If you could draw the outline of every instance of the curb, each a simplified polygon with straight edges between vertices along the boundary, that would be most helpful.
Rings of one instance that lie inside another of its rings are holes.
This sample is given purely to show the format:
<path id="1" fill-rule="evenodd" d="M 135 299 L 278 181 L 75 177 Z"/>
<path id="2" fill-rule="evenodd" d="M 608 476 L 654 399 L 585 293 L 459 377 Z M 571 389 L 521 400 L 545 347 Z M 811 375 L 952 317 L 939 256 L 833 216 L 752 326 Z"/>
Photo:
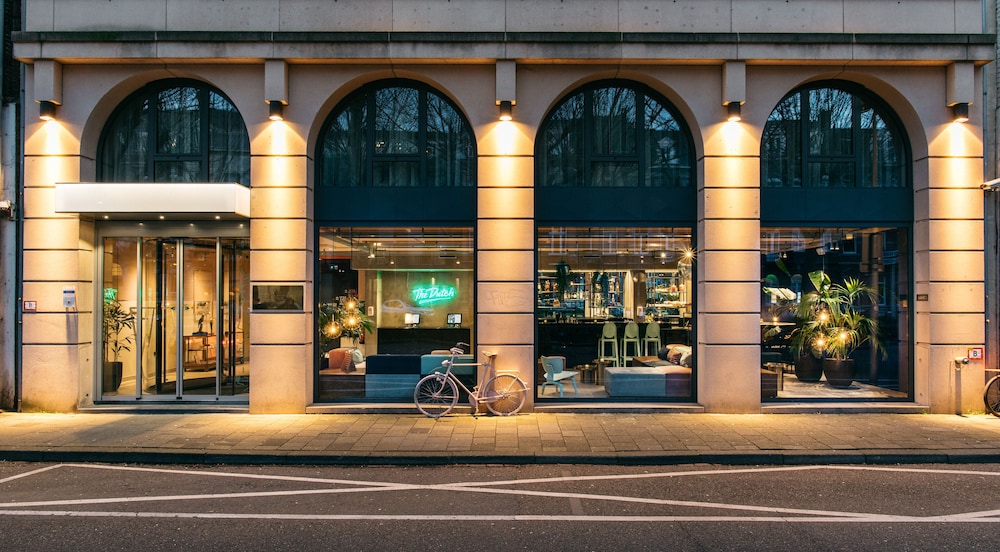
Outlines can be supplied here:
<path id="1" fill-rule="evenodd" d="M 444 452 L 418 453 L 365 453 L 329 454 L 295 451 L 262 453 L 250 451 L 222 452 L 207 451 L 135 450 L 95 450 L 40 449 L 36 450 L 0 450 L 0 461 L 33 462 L 90 462 L 120 464 L 263 465 L 422 466 L 504 464 L 509 465 L 540 465 L 563 464 L 640 466 L 692 464 L 797 466 L 826 464 L 889 465 L 1000 463 L 1000 449 L 964 451 L 867 450 L 824 452 L 789 451 L 751 453 L 743 452 L 598 453 L 594 454 L 538 453 L 483 454 Z"/>

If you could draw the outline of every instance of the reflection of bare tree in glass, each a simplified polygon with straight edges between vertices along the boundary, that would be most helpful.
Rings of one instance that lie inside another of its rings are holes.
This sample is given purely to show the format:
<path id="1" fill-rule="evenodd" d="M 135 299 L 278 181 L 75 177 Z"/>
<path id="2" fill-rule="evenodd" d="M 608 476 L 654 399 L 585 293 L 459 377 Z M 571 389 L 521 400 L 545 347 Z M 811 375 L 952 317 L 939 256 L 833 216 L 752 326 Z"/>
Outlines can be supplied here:
<path id="1" fill-rule="evenodd" d="M 147 168 L 150 116 L 150 104 L 143 100 L 137 109 L 123 110 L 110 126 L 103 145 L 101 155 L 101 167 L 104 180 L 112 182 L 141 182 L 147 180 Z"/>
<path id="2" fill-rule="evenodd" d="M 232 104 L 214 92 L 209 92 L 209 161 L 208 179 L 214 182 L 237 182 L 249 186 L 249 170 L 250 148 L 248 136 L 242 118 Z"/>
<path id="3" fill-rule="evenodd" d="M 584 142 L 584 98 L 582 93 L 562 104 L 545 123 L 544 140 L 544 154 L 540 161 L 545 179 L 545 185 L 557 187 L 564 186 L 580 186 L 586 184 L 582 182 L 584 171 L 583 163 L 585 159 Z"/>
<path id="4" fill-rule="evenodd" d="M 636 149 L 636 94 L 634 90 L 617 87 L 609 87 L 592 91 L 593 138 L 591 172 L 591 185 L 597 187 L 611 187 L 634 186 L 638 185 L 638 153 Z"/>
<path id="5" fill-rule="evenodd" d="M 349 104 L 332 122 L 324 137 L 323 148 L 323 158 L 325 162 L 323 173 L 324 180 L 321 184 L 327 186 L 336 185 L 346 187 L 363 186 L 365 179 L 365 165 L 369 154 L 365 139 L 368 116 L 367 102 L 356 101 Z"/>
<path id="6" fill-rule="evenodd" d="M 762 142 L 763 169 L 761 186 L 782 186 L 786 187 L 801 186 L 801 150 L 800 141 L 801 107 L 799 94 L 783 100 L 770 115 L 764 130 Z"/>
<path id="7" fill-rule="evenodd" d="M 464 120 L 448 102 L 429 94 L 427 101 L 427 144 L 428 186 L 471 186 L 475 180 L 471 170 L 474 153 L 471 134 L 467 132 Z"/>
<path id="8" fill-rule="evenodd" d="M 394 187 L 433 186 L 471 186 L 474 182 L 475 151 L 471 130 L 465 120 L 447 101 L 430 92 L 405 86 L 376 89 L 350 101 L 335 114 L 323 138 L 322 154 L 325 165 L 322 186 L 390 186 Z M 370 164 L 372 175 L 367 173 Z"/>
<path id="9" fill-rule="evenodd" d="M 782 101 L 770 115 L 762 138 L 762 186 L 793 186 L 828 187 L 895 187 L 905 185 L 904 151 L 896 129 L 891 127 L 876 107 L 860 96 L 838 88 L 819 88 L 794 94 Z M 803 152 L 802 133 L 806 131 L 807 149 Z"/>
<path id="10" fill-rule="evenodd" d="M 544 181 L 539 184 L 549 187 L 570 186 L 600 187 L 689 186 L 691 181 L 689 141 L 676 117 L 661 103 L 633 88 L 622 86 L 611 86 L 581 91 L 564 101 L 545 121 L 542 133 L 544 150 L 538 161 Z"/>
<path id="11" fill-rule="evenodd" d="M 645 109 L 645 126 L 648 167 L 644 177 L 645 185 L 654 187 L 669 186 L 685 187 L 690 185 L 689 152 L 688 143 L 676 118 L 661 104 L 647 98 Z"/>
<path id="12" fill-rule="evenodd" d="M 199 182 L 204 181 L 249 183 L 249 139 L 242 118 L 228 100 L 204 87 L 178 86 L 143 93 L 124 106 L 110 123 L 101 148 L 102 180 L 109 181 Z M 203 143 L 203 130 L 207 128 L 208 144 Z"/>

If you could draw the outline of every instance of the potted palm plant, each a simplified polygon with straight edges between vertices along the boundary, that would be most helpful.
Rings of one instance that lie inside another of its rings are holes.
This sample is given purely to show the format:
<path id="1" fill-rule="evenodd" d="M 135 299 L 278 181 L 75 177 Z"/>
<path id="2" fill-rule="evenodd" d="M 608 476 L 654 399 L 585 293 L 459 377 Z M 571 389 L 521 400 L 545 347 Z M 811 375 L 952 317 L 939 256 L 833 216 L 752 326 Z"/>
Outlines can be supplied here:
<path id="1" fill-rule="evenodd" d="M 868 342 L 877 350 L 882 349 L 879 333 L 878 321 L 866 314 L 864 301 L 874 305 L 878 300 L 878 295 L 873 288 L 856 278 L 846 277 L 843 283 L 834 283 L 822 269 L 808 274 L 815 289 L 804 296 L 796 312 L 796 317 L 801 321 L 793 336 L 793 347 L 797 344 L 798 352 L 808 351 L 810 357 L 822 359 L 822 364 L 827 383 L 834 387 L 849 387 L 854 381 L 855 365 L 853 353 Z"/>
<path id="2" fill-rule="evenodd" d="M 103 391 L 108 392 L 115 391 L 120 386 L 122 378 L 122 363 L 119 358 L 122 351 L 131 351 L 131 346 L 134 341 L 135 316 L 123 307 L 116 297 L 105 298 L 103 306 L 102 326 L 105 351 L 103 371 Z"/>
<path id="3" fill-rule="evenodd" d="M 879 300 L 877 292 L 859 279 L 849 277 L 844 280 L 843 284 L 830 282 L 829 277 L 823 272 L 819 294 L 826 309 L 826 320 L 821 326 L 826 356 L 823 361 L 823 370 L 828 383 L 832 386 L 841 388 L 848 387 L 853 383 L 855 372 L 855 361 L 852 355 L 859 348 L 867 343 L 886 356 L 880 340 L 878 321 L 865 313 L 863 302 L 874 304 Z"/>
<path id="4" fill-rule="evenodd" d="M 799 301 L 792 291 L 778 288 L 776 281 L 764 283 L 773 284 L 763 288 L 764 292 L 778 302 L 771 307 L 771 313 L 774 320 L 778 320 L 787 313 L 792 313 L 797 326 L 787 335 L 787 342 L 794 365 L 794 370 L 797 380 L 804 382 L 819 382 L 822 378 L 823 372 L 824 342 L 825 334 L 823 330 L 825 321 L 823 313 L 824 307 L 818 291 L 822 286 L 822 272 L 817 272 L 809 275 L 816 278 L 813 283 L 817 292 L 806 294 Z M 781 334 L 781 328 L 776 324 L 765 331 L 764 339 L 771 339 Z"/>

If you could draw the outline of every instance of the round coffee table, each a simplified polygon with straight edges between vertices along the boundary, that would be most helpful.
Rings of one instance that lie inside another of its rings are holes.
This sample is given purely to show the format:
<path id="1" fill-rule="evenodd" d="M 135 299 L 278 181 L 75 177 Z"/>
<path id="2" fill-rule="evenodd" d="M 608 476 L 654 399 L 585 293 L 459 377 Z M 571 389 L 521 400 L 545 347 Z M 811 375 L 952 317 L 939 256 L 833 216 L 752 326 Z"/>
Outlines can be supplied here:
<path id="1" fill-rule="evenodd" d="M 598 366 L 595 364 L 581 364 L 573 367 L 573 370 L 581 373 L 581 383 L 596 383 L 597 371 Z"/>

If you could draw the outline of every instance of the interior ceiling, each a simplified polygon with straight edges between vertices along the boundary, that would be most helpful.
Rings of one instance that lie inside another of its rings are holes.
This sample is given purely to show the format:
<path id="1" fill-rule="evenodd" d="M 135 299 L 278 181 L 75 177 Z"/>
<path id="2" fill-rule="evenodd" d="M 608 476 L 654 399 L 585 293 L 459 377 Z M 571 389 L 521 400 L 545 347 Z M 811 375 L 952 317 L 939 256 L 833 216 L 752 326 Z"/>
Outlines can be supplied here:
<path id="1" fill-rule="evenodd" d="M 618 266 L 650 265 L 672 267 L 693 245 L 690 228 L 646 228 L 560 227 L 538 229 L 539 270 L 545 270 L 561 262 L 568 262 L 573 270 L 597 269 Z M 458 259 L 470 267 L 473 254 L 473 233 L 470 227 L 355 227 L 325 229 L 319 234 L 321 258 L 350 258 L 360 266 L 394 265 L 394 260 L 409 260 L 403 266 L 437 266 L 443 264 L 433 259 Z M 855 239 L 862 235 L 885 230 L 881 228 L 761 228 L 761 252 L 803 251 Z"/>

